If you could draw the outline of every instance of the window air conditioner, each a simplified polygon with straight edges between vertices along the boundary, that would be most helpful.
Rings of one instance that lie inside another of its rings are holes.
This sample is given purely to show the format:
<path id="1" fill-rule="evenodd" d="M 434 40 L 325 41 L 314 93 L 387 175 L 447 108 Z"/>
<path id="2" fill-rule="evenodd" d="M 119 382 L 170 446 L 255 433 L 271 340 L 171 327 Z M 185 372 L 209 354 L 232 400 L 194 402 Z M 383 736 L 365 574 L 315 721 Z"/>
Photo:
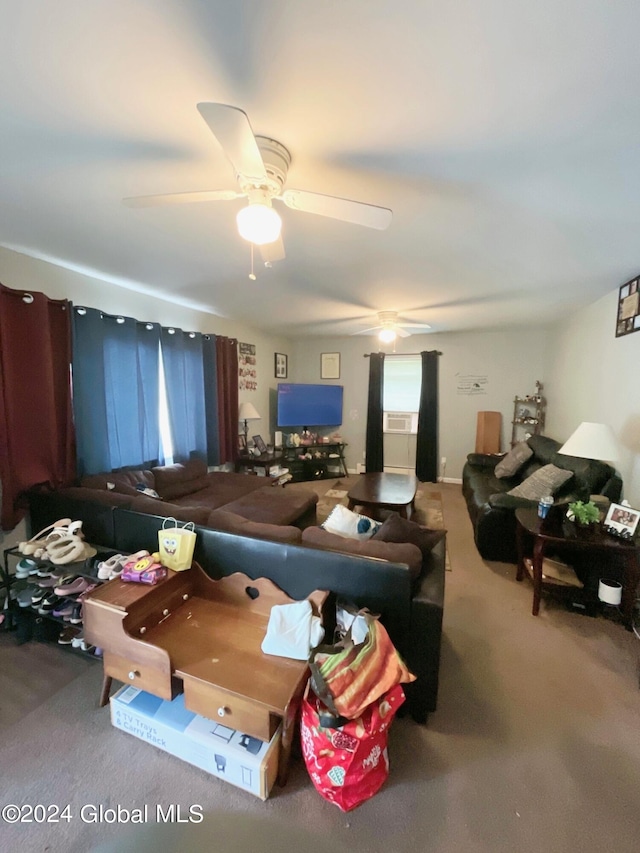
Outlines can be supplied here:
<path id="1" fill-rule="evenodd" d="M 418 413 L 384 412 L 384 425 L 383 430 L 387 433 L 398 433 L 411 434 L 417 432 L 417 427 Z"/>

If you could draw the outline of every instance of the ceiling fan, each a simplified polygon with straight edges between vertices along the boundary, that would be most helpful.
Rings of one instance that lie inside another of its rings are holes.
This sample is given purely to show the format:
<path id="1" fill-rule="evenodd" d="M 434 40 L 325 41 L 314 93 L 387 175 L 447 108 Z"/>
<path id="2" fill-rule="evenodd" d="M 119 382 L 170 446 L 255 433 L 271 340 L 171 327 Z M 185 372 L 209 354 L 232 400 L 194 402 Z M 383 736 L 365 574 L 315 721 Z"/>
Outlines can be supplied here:
<path id="1" fill-rule="evenodd" d="M 198 103 L 197 109 L 222 148 L 234 169 L 238 190 L 227 189 L 134 197 L 122 199 L 127 206 L 138 207 L 209 201 L 228 201 L 246 197 L 248 204 L 237 213 L 238 230 L 243 238 L 261 247 L 263 258 L 267 264 L 286 257 L 280 233 L 281 218 L 271 205 L 273 200 L 282 201 L 290 209 L 320 215 L 380 230 L 386 229 L 392 220 L 392 211 L 380 206 L 302 190 L 284 188 L 291 159 L 289 151 L 280 143 L 268 137 L 254 135 L 247 114 L 237 107 L 215 103 Z"/>
<path id="2" fill-rule="evenodd" d="M 417 324 L 403 321 L 398 315 L 397 311 L 381 311 L 377 313 L 378 325 L 351 334 L 354 335 L 370 335 L 376 332 L 379 340 L 383 343 L 392 343 L 398 337 L 406 338 L 413 334 L 419 333 L 418 331 L 424 332 L 432 328 L 428 325 L 423 323 Z M 416 330 L 411 332 L 408 329 Z"/>

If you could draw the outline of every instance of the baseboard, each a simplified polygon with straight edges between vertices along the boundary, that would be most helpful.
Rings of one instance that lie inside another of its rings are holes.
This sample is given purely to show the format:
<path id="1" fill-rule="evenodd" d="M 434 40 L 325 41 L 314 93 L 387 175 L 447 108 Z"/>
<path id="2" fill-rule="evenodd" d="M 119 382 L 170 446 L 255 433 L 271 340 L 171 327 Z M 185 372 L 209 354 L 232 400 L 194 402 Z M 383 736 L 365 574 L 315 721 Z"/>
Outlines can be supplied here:
<path id="1" fill-rule="evenodd" d="M 459 478 L 441 477 L 443 478 L 438 478 L 439 483 L 440 482 L 456 484 L 462 484 L 462 480 L 463 479 Z"/>

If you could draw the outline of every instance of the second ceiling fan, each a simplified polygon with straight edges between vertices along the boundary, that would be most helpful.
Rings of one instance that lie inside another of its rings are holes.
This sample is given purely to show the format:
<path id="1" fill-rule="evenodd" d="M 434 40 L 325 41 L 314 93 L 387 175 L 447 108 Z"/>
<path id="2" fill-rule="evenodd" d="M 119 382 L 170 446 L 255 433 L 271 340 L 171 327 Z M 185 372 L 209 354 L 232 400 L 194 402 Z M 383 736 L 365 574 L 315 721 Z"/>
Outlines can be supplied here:
<path id="1" fill-rule="evenodd" d="M 227 189 L 166 194 L 124 198 L 124 203 L 132 207 L 138 207 L 210 201 L 225 201 L 246 198 L 249 203 L 237 213 L 238 229 L 241 235 L 250 242 L 260 246 L 263 258 L 268 263 L 285 258 L 285 252 L 280 232 L 282 220 L 271 204 L 273 200 L 281 201 L 289 208 L 380 230 L 387 229 L 393 215 L 390 209 L 366 203 L 298 189 L 284 189 L 291 160 L 291 154 L 282 144 L 268 137 L 254 135 L 247 114 L 239 108 L 219 103 L 198 103 L 197 108 L 234 168 L 238 189 Z"/>

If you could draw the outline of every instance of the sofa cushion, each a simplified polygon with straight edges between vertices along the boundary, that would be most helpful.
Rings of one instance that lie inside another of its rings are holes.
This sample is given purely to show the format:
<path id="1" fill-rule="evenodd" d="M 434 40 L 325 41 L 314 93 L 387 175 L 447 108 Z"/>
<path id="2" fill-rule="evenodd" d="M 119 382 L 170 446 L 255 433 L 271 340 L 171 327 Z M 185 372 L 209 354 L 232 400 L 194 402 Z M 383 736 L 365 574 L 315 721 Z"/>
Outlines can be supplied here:
<path id="1" fill-rule="evenodd" d="M 161 501 L 138 493 L 138 496 L 132 499 L 131 504 L 129 508 L 134 511 L 146 514 L 161 516 L 166 518 L 173 517 L 182 522 L 187 522 L 191 521 L 199 525 L 206 525 L 210 512 L 209 507 L 199 507 L 197 506 L 185 507 L 165 501 Z"/>
<path id="2" fill-rule="evenodd" d="M 143 469 L 132 469 L 132 470 L 108 472 L 83 477 L 80 482 L 81 487 L 105 490 L 127 495 L 134 496 L 138 494 L 136 487 L 139 483 L 146 488 L 155 489 L 155 479 L 151 470 Z"/>
<path id="3" fill-rule="evenodd" d="M 65 497 L 80 501 L 88 501 L 114 507 L 129 508 L 132 502 L 132 497 L 112 491 L 102 490 L 95 488 L 88 488 L 80 486 L 73 486 L 61 489 L 60 494 Z"/>
<path id="4" fill-rule="evenodd" d="M 494 470 L 494 476 L 500 479 L 513 476 L 533 454 L 533 450 L 525 440 L 517 443 L 501 460 L 496 466 Z"/>
<path id="5" fill-rule="evenodd" d="M 252 521 L 263 523 L 286 525 L 294 524 L 318 503 L 318 495 L 313 491 L 289 491 L 269 484 L 226 504 L 220 508 L 237 514 Z M 246 480 L 264 482 L 264 478 L 239 474 L 237 476 Z"/>
<path id="6" fill-rule="evenodd" d="M 337 504 L 321 526 L 329 532 L 345 538 L 363 541 L 371 538 L 382 527 L 381 523 L 367 516 L 354 512 L 341 504 Z"/>
<path id="7" fill-rule="evenodd" d="M 298 527 L 287 525 L 277 525 L 252 521 L 232 512 L 221 509 L 211 511 L 205 526 L 222 531 L 256 538 L 293 544 L 297 544 L 301 542 L 302 533 Z"/>
<path id="8" fill-rule="evenodd" d="M 208 486 L 206 463 L 200 459 L 194 459 L 184 463 L 179 463 L 169 466 L 158 466 L 151 469 L 155 479 L 155 489 L 164 500 L 171 500 L 186 495 Z"/>
<path id="9" fill-rule="evenodd" d="M 411 543 L 390 543 L 372 539 L 364 540 L 350 539 L 329 532 L 321 527 L 309 527 L 302 531 L 302 543 L 312 547 L 384 560 L 395 563 L 402 563 L 407 565 L 412 581 L 419 577 L 422 567 L 422 553 L 418 547 Z"/>
<path id="10" fill-rule="evenodd" d="M 446 530 L 440 529 L 430 529 L 410 520 L 403 518 L 397 513 L 392 513 L 384 522 L 371 539 L 375 540 L 393 543 L 411 543 L 420 548 L 423 558 L 431 551 L 434 546 L 446 536 Z"/>
<path id="11" fill-rule="evenodd" d="M 568 480 L 573 476 L 573 472 L 559 468 L 552 464 L 548 464 L 541 467 L 519 485 L 508 492 L 511 496 L 526 498 L 530 500 L 538 500 L 543 497 L 548 495 L 552 495 Z"/>

